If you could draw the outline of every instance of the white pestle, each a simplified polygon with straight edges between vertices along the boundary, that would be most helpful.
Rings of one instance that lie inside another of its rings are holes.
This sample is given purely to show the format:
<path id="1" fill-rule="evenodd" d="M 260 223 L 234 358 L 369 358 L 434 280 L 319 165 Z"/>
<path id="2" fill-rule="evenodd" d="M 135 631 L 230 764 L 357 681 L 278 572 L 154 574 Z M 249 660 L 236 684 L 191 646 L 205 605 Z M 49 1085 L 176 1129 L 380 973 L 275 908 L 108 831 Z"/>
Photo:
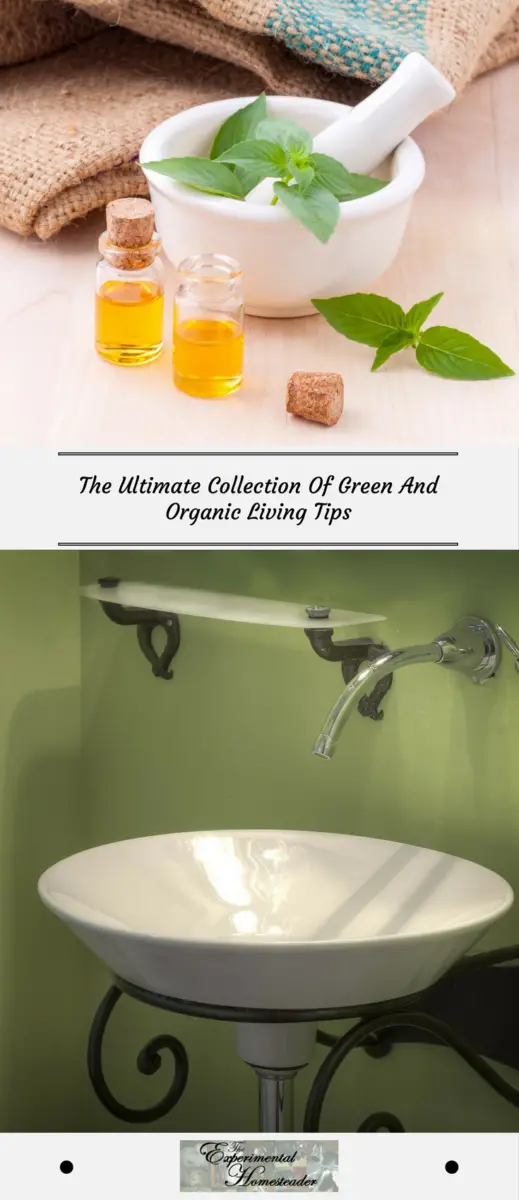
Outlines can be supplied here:
<path id="1" fill-rule="evenodd" d="M 450 104 L 456 96 L 455 90 L 446 78 L 421 54 L 414 52 L 405 57 L 395 72 L 377 89 L 364 100 L 316 136 L 313 143 L 313 150 L 338 159 L 350 172 L 369 175 L 419 125 L 434 112 Z M 246 201 L 255 204 L 269 204 L 273 196 L 272 185 L 276 181 L 270 178 L 264 180 L 247 194 Z"/>

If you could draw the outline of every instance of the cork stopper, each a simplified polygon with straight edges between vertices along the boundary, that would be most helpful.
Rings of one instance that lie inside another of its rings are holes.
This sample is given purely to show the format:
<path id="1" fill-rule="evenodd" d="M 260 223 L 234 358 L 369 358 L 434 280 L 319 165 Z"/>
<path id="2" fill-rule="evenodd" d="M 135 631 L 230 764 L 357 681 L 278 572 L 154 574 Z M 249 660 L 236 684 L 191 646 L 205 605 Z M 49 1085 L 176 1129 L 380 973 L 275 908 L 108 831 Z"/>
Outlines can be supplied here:
<path id="1" fill-rule="evenodd" d="M 337 373 L 311 372 L 295 372 L 289 379 L 287 387 L 286 408 L 287 412 L 298 417 L 330 426 L 337 423 L 343 413 L 344 385 L 342 376 Z"/>
<path id="2" fill-rule="evenodd" d="M 131 249 L 144 247 L 151 241 L 154 230 L 154 210 L 150 201 L 143 198 L 123 198 L 109 202 L 106 208 L 107 230 L 109 242 L 114 246 Z"/>
<path id="3" fill-rule="evenodd" d="M 149 200 L 142 198 L 122 198 L 109 202 L 106 208 L 107 229 L 99 238 L 99 249 L 104 258 L 112 265 L 121 269 L 131 270 L 148 265 L 153 261 L 161 245 L 160 240 L 154 230 L 154 210 Z"/>

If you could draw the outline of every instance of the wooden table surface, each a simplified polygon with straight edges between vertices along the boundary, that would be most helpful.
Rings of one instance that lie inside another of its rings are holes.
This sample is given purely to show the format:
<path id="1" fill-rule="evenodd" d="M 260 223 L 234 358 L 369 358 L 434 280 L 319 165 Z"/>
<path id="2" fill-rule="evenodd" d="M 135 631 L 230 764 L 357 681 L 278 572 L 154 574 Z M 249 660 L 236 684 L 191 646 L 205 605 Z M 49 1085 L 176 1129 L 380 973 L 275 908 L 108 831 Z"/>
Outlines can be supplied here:
<path id="1" fill-rule="evenodd" d="M 370 375 L 371 350 L 336 335 L 319 316 L 278 322 L 249 317 L 246 330 L 247 380 L 238 395 L 223 401 L 197 401 L 181 394 L 172 386 L 170 335 L 163 358 L 152 366 L 131 371 L 115 368 L 98 359 L 93 349 L 93 302 L 98 233 L 103 223 L 98 213 L 45 243 L 0 231 L 1 264 L 0 319 L 2 347 L 0 444 L 70 449 L 267 449 L 338 450 L 394 447 L 459 448 L 476 444 L 519 444 L 519 378 L 473 383 L 441 380 L 419 369 L 410 351 L 392 360 L 379 374 Z M 441 290 L 446 293 L 433 322 L 456 326 L 484 341 L 519 372 L 519 62 L 477 80 L 451 109 L 428 122 L 416 135 L 427 160 L 427 177 L 415 201 L 406 237 L 396 263 L 372 288 L 408 306 Z M 286 381 L 293 370 L 338 370 L 345 378 L 345 412 L 337 427 L 326 428 L 286 416 Z M 169 300 L 173 289 L 172 272 L 168 281 Z"/>

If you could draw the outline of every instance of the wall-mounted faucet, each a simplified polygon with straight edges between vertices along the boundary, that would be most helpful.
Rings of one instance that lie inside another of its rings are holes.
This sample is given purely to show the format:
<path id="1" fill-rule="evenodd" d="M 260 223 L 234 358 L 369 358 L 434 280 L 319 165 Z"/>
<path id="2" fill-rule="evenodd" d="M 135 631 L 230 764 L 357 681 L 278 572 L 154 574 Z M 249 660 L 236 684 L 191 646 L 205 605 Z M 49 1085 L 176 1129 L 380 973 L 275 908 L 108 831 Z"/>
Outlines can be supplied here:
<path id="1" fill-rule="evenodd" d="M 279 625 L 303 630 L 313 650 L 322 660 L 340 665 L 346 687 L 331 710 L 314 746 L 314 753 L 320 758 L 331 758 L 343 726 L 355 707 L 362 716 L 378 722 L 385 716 L 381 704 L 392 687 L 394 672 L 405 666 L 430 662 L 462 672 L 476 683 L 485 682 L 495 674 L 500 662 L 502 645 L 512 653 L 519 674 L 519 646 L 502 627 L 483 618 L 470 616 L 457 621 L 452 628 L 429 643 L 391 651 L 384 642 L 363 636 L 334 641 L 335 628 L 379 622 L 383 617 L 313 604 L 303 609 L 291 603 L 268 601 L 159 585 L 127 583 L 112 577 L 105 577 L 83 590 L 86 595 L 99 602 L 106 616 L 117 625 L 136 627 L 139 647 L 150 665 L 154 676 L 166 680 L 172 678 L 171 663 L 180 646 L 180 626 L 178 614 Z M 159 627 L 165 636 L 161 651 L 153 645 L 154 634 Z"/>
<path id="2" fill-rule="evenodd" d="M 456 622 L 449 632 L 440 635 L 428 644 L 408 647 L 393 651 L 385 650 L 370 661 L 361 665 L 331 710 L 314 745 L 314 754 L 322 758 L 331 759 L 338 738 L 346 721 L 361 699 L 386 677 L 399 669 L 410 665 L 429 662 L 460 671 L 470 677 L 474 683 L 484 683 L 496 674 L 501 658 L 501 641 L 514 656 L 517 670 L 519 671 L 519 647 L 500 625 L 494 626 L 484 619 L 477 617 L 467 617 Z"/>

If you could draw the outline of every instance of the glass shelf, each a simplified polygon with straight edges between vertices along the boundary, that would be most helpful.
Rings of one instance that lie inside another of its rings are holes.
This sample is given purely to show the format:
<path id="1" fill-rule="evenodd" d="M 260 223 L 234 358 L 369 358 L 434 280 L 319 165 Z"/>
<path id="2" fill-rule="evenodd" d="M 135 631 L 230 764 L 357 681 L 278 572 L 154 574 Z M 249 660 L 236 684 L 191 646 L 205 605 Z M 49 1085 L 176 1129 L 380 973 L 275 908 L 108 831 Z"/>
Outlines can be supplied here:
<path id="1" fill-rule="evenodd" d="M 309 617 L 306 606 L 287 602 L 161 585 L 123 581 L 114 586 L 102 586 L 98 583 L 88 585 L 81 589 L 82 595 L 90 599 L 106 603 L 121 605 L 126 608 L 139 608 L 175 614 L 254 624 L 298 628 L 331 629 L 377 622 L 386 619 L 380 615 L 331 608 L 328 616 Z"/>

